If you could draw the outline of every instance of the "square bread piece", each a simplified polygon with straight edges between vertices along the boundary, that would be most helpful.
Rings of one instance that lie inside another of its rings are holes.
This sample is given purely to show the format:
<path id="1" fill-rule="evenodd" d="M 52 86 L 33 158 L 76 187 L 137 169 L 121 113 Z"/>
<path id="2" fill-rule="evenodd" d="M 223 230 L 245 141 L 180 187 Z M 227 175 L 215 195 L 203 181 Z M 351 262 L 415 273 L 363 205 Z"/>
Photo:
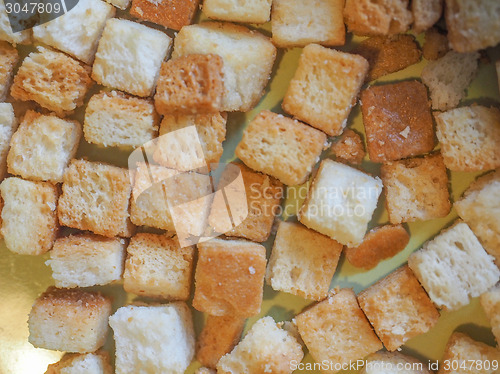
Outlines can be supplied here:
<path id="1" fill-rule="evenodd" d="M 106 0 L 106 2 L 110 4 L 119 9 L 124 10 L 129 6 L 131 0 Z"/>
<path id="2" fill-rule="evenodd" d="M 45 374 L 112 374 L 113 371 L 109 361 L 109 353 L 105 351 L 99 351 L 94 353 L 80 354 L 65 354 L 59 362 L 49 365 Z"/>
<path id="3" fill-rule="evenodd" d="M 297 47 L 303 47 L 311 43 L 317 43 L 326 46 L 337 46 L 344 45 L 345 41 L 345 27 L 343 19 L 343 14 L 344 0 L 274 0 L 272 10 L 272 40 L 275 45 L 282 48 Z"/>
<path id="4" fill-rule="evenodd" d="M 473 340 L 469 336 L 455 331 L 451 336 L 447 344 L 438 374 L 495 374 L 499 372 L 493 368 L 494 362 L 500 362 L 500 350 L 484 343 Z"/>
<path id="5" fill-rule="evenodd" d="M 255 170 L 271 175 L 287 185 L 297 185 L 305 182 L 319 158 L 326 144 L 327 138 L 325 134 L 310 127 L 305 124 L 279 114 L 264 110 L 253 119 L 244 131 L 242 139 L 236 148 L 235 153 L 246 165 Z"/>
<path id="6" fill-rule="evenodd" d="M 253 108 L 259 101 L 269 80 L 276 55 L 276 49 L 267 37 L 255 31 L 251 31 L 245 27 L 226 23 L 207 22 L 200 24 L 186 26 L 176 35 L 174 50 L 172 55 L 173 59 L 190 54 L 217 54 L 224 60 L 223 71 L 225 92 L 222 103 L 221 111 L 241 111 L 245 112 Z"/>
<path id="7" fill-rule="evenodd" d="M 0 181 L 3 180 L 6 175 L 7 171 L 7 156 L 9 151 L 10 145 L 10 141 L 13 134 L 16 130 L 18 126 L 18 121 L 15 115 L 14 109 L 11 103 L 0 103 Z"/>
<path id="8" fill-rule="evenodd" d="M 208 18 L 225 21 L 235 22 L 260 24 L 269 21 L 270 17 L 272 0 L 205 0 L 203 3 L 203 12 Z"/>
<path id="9" fill-rule="evenodd" d="M 405 81 L 399 83 L 374 86 L 362 91 L 361 95 L 363 122 L 365 128 L 368 152 L 372 162 L 383 162 L 396 160 L 429 152 L 434 148 L 434 133 L 432 117 L 426 87 L 418 81 Z"/>
<path id="10" fill-rule="evenodd" d="M 437 113 L 435 116 L 437 127 L 436 133 L 441 145 L 441 149 L 446 167 L 453 171 L 464 171 L 469 172 L 490 170 L 500 167 L 500 110 L 495 107 L 486 107 L 478 105 L 473 105 L 466 107 L 456 108 L 443 113 Z"/>
<path id="11" fill-rule="evenodd" d="M 377 352 L 367 357 L 364 367 L 359 373 L 362 374 L 432 374 L 434 373 L 427 369 L 428 363 L 424 363 L 411 356 L 404 355 L 398 352 Z M 404 370 L 400 369 L 404 367 Z"/>
<path id="12" fill-rule="evenodd" d="M 89 101 L 85 111 L 84 127 L 83 129 L 85 138 L 88 142 L 106 147 L 137 147 L 143 145 L 157 136 L 160 117 L 155 111 L 153 101 L 127 95 L 117 91 L 101 92 L 92 96 Z"/>
<path id="13" fill-rule="evenodd" d="M 459 216 L 468 224 L 480 241 L 487 252 L 495 257 L 497 265 L 500 265 L 500 169 L 495 172 L 482 176 L 469 186 L 465 192 L 463 197 L 453 204 Z"/>
<path id="14" fill-rule="evenodd" d="M 441 154 L 437 152 L 421 157 L 407 159 L 383 164 L 381 168 L 381 176 L 384 186 L 384 191 L 386 199 L 386 207 L 389 215 L 389 219 L 392 224 L 398 224 L 404 222 L 422 221 L 444 217 L 450 212 L 451 207 L 447 172 Z"/>
<path id="15" fill-rule="evenodd" d="M 356 35 L 370 36 L 377 35 L 389 35 L 407 32 L 413 20 L 413 16 L 409 8 L 409 0 L 381 0 L 377 1 L 367 0 L 346 0 L 344 11 L 344 18 L 348 31 L 352 32 Z"/>
<path id="16" fill-rule="evenodd" d="M 83 353 L 95 351 L 105 343 L 108 330 L 108 321 L 112 307 L 110 298 L 96 292 L 90 292 L 77 289 L 58 289 L 50 286 L 35 302 L 30 312 L 28 321 L 29 331 L 29 342 L 35 347 L 62 351 Z"/>
<path id="17" fill-rule="evenodd" d="M 467 224 L 459 221 L 450 228 L 444 230 L 432 240 L 425 243 L 422 248 L 411 255 L 408 260 L 409 265 L 432 300 L 438 307 L 450 310 L 455 310 L 469 303 L 469 298 L 479 296 L 497 283 L 500 275 L 500 271 L 495 265 L 492 257 L 486 253 L 480 243 Z"/>
<path id="18" fill-rule="evenodd" d="M 318 301 L 324 299 L 328 294 L 331 281 L 337 266 L 343 245 L 325 236 L 296 223 L 288 222 L 280 222 L 274 243 L 266 274 L 266 281 L 275 291 L 285 291 L 304 298 Z"/>
<path id="19" fill-rule="evenodd" d="M 413 22 L 412 28 L 415 33 L 418 34 L 428 29 L 434 25 L 440 18 L 442 14 L 443 10 L 443 0 L 411 0 L 411 10 L 413 14 L 414 24 Z"/>
<path id="20" fill-rule="evenodd" d="M 149 306 L 143 305 L 139 306 L 131 305 L 119 308 L 109 319 L 109 324 L 113 330 L 116 349 L 116 374 L 159 373 L 183 374 L 193 359 L 195 351 L 195 337 L 191 309 L 183 302 L 174 302 L 169 304 Z"/>
<path id="21" fill-rule="evenodd" d="M 161 65 L 171 45 L 172 40 L 169 36 L 162 32 L 132 21 L 113 18 L 107 21 L 101 38 L 99 42 L 92 71 L 92 77 L 97 83 L 124 91 L 134 95 L 145 97 L 151 96 L 155 88 Z"/>
<path id="22" fill-rule="evenodd" d="M 65 54 L 40 47 L 36 51 L 31 53 L 24 59 L 15 76 L 11 90 L 12 97 L 19 100 L 26 101 L 32 100 L 36 102 L 41 106 L 61 116 L 72 113 L 75 109 L 83 104 L 84 98 L 88 90 L 94 83 L 90 77 L 90 67 L 81 63 Z"/>
<path id="23" fill-rule="evenodd" d="M 199 0 L 177 0 L 161 1 L 139 0 L 132 0 L 132 6 L 130 10 L 130 14 L 142 20 L 152 22 L 174 30 L 179 30 L 184 26 L 191 24 L 198 8 Z"/>
<path id="24" fill-rule="evenodd" d="M 222 357 L 217 365 L 217 373 L 222 374 L 245 373 L 263 373 L 292 374 L 291 364 L 293 362 L 300 363 L 304 356 L 301 344 L 288 332 L 278 326 L 272 317 L 266 316 L 256 321 L 239 344 L 229 353 Z"/>
<path id="25" fill-rule="evenodd" d="M 500 285 L 497 285 L 488 291 L 484 293 L 480 297 L 480 302 L 489 320 L 491 326 L 492 332 L 496 339 L 497 343 L 500 342 Z"/>
<path id="26" fill-rule="evenodd" d="M 409 339 L 427 332 L 435 325 L 439 317 L 439 313 L 409 267 L 405 265 L 394 271 L 378 282 L 358 294 L 358 301 L 361 308 L 374 328 L 378 336 L 390 352 L 395 351 Z"/>
<path id="27" fill-rule="evenodd" d="M 204 326 L 198 338 L 197 345 L 197 351 L 196 358 L 201 364 L 210 368 L 215 368 L 221 357 L 233 350 L 240 340 L 242 334 L 246 319 L 238 316 L 222 316 L 220 317 L 208 315 Z"/>
<path id="28" fill-rule="evenodd" d="M 112 5 L 100 0 L 79 0 L 76 6 L 70 12 L 43 24 L 33 28 L 33 37 L 36 42 L 40 42 L 55 48 L 72 56 L 82 61 L 87 64 L 91 64 L 94 58 L 98 43 L 104 28 L 107 19 L 114 17 L 115 13 L 115 9 Z"/>
<path id="29" fill-rule="evenodd" d="M 422 49 L 422 53 L 424 58 L 428 60 L 436 60 L 442 57 L 448 53 L 449 49 L 449 45 L 448 40 L 446 34 L 441 30 L 436 27 L 432 27 L 425 32 L 425 36 L 424 43 Z M 455 77 L 456 80 L 459 77 Z"/>
<path id="30" fill-rule="evenodd" d="M 22 30 L 24 31 L 14 33 L 12 29 L 6 9 L 3 1 L 0 1 L 0 40 L 8 42 L 15 45 L 18 44 L 29 44 L 31 41 L 31 30 Z"/>
<path id="31" fill-rule="evenodd" d="M 52 268 L 52 278 L 54 279 L 56 287 L 61 288 L 88 287 L 98 285 L 104 285 L 121 279 L 124 268 L 126 243 L 124 239 L 116 238 L 108 238 L 92 234 L 85 234 L 74 235 L 58 238 L 55 242 L 50 254 L 50 259 L 44 263 Z"/>
<path id="32" fill-rule="evenodd" d="M 131 192 L 131 186 L 128 170 L 111 165 L 83 160 L 72 160 L 64 175 L 61 195 L 58 206 L 58 217 L 61 225 L 89 231 L 108 237 L 121 236 L 128 237 L 132 235 L 133 228 L 129 219 L 129 200 Z"/>
<path id="33" fill-rule="evenodd" d="M 190 54 L 192 55 L 183 56 L 176 59 L 167 61 L 162 64 L 154 98 L 157 111 L 162 115 L 175 114 L 214 114 L 221 111 L 224 88 L 222 69 L 223 69 L 223 61 L 222 57 L 212 54 Z"/>
<path id="34" fill-rule="evenodd" d="M 264 174 L 255 172 L 243 165 L 233 163 L 241 172 L 245 189 L 248 210 L 248 214 L 244 220 L 232 230 L 225 232 L 225 236 L 233 236 L 245 238 L 257 242 L 263 242 L 267 240 L 271 232 L 277 210 L 280 206 L 280 201 L 284 194 L 283 185 L 278 181 Z M 224 218 L 228 216 L 221 217 L 219 209 L 212 209 L 209 219 L 209 225 L 217 232 L 223 232 Z M 225 170 L 219 183 L 219 190 L 230 185 L 235 169 L 229 168 Z M 213 205 L 219 202 L 214 199 Z"/>
<path id="35" fill-rule="evenodd" d="M 0 41 L 0 100 L 5 101 L 12 82 L 14 67 L 16 66 L 19 59 L 18 51 L 12 46 L 8 43 L 4 41 Z"/>
<path id="36" fill-rule="evenodd" d="M 2 222 L 1 231 L 6 247 L 14 253 L 30 255 L 40 255 L 51 249 L 58 230 L 58 223 L 56 213 L 58 194 L 57 187 L 47 182 L 33 182 L 14 177 L 10 177 L 3 180 L 0 186 L 1 197 L 3 201 L 3 207 L 1 213 Z"/>
<path id="37" fill-rule="evenodd" d="M 127 251 L 127 258 L 123 278 L 125 291 L 141 296 L 171 300 L 187 300 L 190 295 L 192 270 L 193 266 L 194 248 L 190 247 L 181 248 L 176 238 L 169 238 L 164 235 L 160 235 L 145 233 L 137 233 L 130 241 Z"/>
<path id="38" fill-rule="evenodd" d="M 26 112 L 17 130 L 12 136 L 10 143 L 10 148 L 7 159 L 8 173 L 18 175 L 25 179 L 49 181 L 53 183 L 62 183 L 64 173 L 70 161 L 76 154 L 82 133 L 81 124 L 77 121 L 61 119 L 54 115 L 44 115 L 30 110 Z"/>
<path id="39" fill-rule="evenodd" d="M 286 112 L 331 136 L 336 136 L 341 134 L 346 125 L 351 108 L 355 105 L 358 93 L 365 79 L 369 66 L 368 62 L 361 56 L 342 52 L 320 46 L 316 44 L 310 44 L 304 48 L 300 57 L 298 67 L 290 83 L 283 100 L 282 107 Z"/>
<path id="40" fill-rule="evenodd" d="M 198 259 L 195 277 L 195 293 L 193 301 L 193 307 L 200 311 L 216 316 L 232 315 L 233 316 L 249 317 L 260 313 L 263 294 L 263 287 L 266 264 L 266 250 L 262 245 L 242 240 L 229 240 L 213 239 L 198 244 Z"/>
<path id="41" fill-rule="evenodd" d="M 351 289 L 342 289 L 337 292 L 332 292 L 326 299 L 303 312 L 295 317 L 299 333 L 314 360 L 319 363 L 326 359 L 330 366 L 341 365 L 358 360 L 383 348 L 383 346 L 359 306 L 354 293 Z M 333 369 L 321 371 L 330 374 L 335 374 L 338 370 Z"/>
<path id="42" fill-rule="evenodd" d="M 344 245 L 355 246 L 361 243 L 365 235 L 368 224 L 377 206 L 379 196 L 382 191 L 382 181 L 377 177 L 373 177 L 356 169 L 329 159 L 323 160 L 310 188 L 306 199 L 299 212 L 299 221 L 308 227 L 328 236 Z"/>
<path id="43" fill-rule="evenodd" d="M 342 134 L 332 145 L 330 149 L 331 153 L 335 155 L 337 161 L 344 163 L 357 165 L 361 164 L 366 154 L 363 140 L 360 135 L 356 132 L 348 128 Z"/>

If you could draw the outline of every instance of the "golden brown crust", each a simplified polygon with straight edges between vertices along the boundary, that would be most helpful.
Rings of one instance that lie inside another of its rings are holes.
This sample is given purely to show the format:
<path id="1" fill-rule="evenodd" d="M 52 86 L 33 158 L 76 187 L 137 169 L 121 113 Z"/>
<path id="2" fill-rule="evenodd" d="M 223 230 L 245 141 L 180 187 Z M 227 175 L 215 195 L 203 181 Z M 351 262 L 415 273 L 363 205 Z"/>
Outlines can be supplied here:
<path id="1" fill-rule="evenodd" d="M 177 31 L 180 30 L 183 26 L 190 25 L 197 11 L 200 0 L 172 0 L 166 1 L 158 0 L 154 1 L 150 0 L 133 0 L 131 5 L 130 14 L 142 20 L 152 22 Z"/>
<path id="2" fill-rule="evenodd" d="M 340 137 L 331 147 L 331 151 L 336 157 L 337 161 L 344 163 L 351 164 L 360 165 L 366 153 L 364 147 L 364 143 L 359 134 L 350 129 L 346 129 Z"/>
<path id="3" fill-rule="evenodd" d="M 442 57 L 449 51 L 448 40 L 445 34 L 440 33 L 437 28 L 431 28 L 426 31 L 425 36 L 425 41 L 423 45 L 423 57 L 428 60 L 436 60 Z"/>

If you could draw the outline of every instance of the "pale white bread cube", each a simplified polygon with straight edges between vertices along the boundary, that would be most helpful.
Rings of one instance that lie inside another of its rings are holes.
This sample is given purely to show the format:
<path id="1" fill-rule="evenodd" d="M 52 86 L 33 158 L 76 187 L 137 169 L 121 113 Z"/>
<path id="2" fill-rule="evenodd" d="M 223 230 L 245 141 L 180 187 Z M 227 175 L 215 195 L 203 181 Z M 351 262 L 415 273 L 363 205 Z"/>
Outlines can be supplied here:
<path id="1" fill-rule="evenodd" d="M 128 7 L 131 1 L 132 0 L 106 0 L 107 2 L 117 8 L 124 10 Z"/>
<path id="2" fill-rule="evenodd" d="M 225 21 L 248 23 L 264 23 L 270 20 L 271 4 L 273 0 L 205 0 L 203 4 L 203 12 L 208 18 Z"/>
<path id="3" fill-rule="evenodd" d="M 172 58 L 177 58 L 185 55 L 198 53 L 203 54 L 213 53 L 221 56 L 224 61 L 223 71 L 224 75 L 224 84 L 226 91 L 223 98 L 222 111 L 248 111 L 255 106 L 263 94 L 271 73 L 276 55 L 276 49 L 267 37 L 255 31 L 251 31 L 242 26 L 225 23 L 208 22 L 200 24 L 183 27 L 176 37 Z"/>
<path id="4" fill-rule="evenodd" d="M 193 359 L 195 350 L 195 341 L 191 311 L 183 301 L 168 304 L 151 306 L 139 306 L 131 305 L 119 308 L 109 319 L 109 324 L 113 330 L 116 349 L 116 374 L 159 373 L 183 374 Z"/>
<path id="5" fill-rule="evenodd" d="M 379 196 L 382 191 L 382 181 L 377 177 L 373 177 L 356 169 L 329 159 L 323 160 L 305 201 L 299 212 L 299 221 L 306 226 L 332 238 L 342 244 L 352 246 L 360 245 L 366 232 L 368 224 L 377 205 Z"/>
<path id="6" fill-rule="evenodd" d="M 489 320 L 491 326 L 492 332 L 496 339 L 497 343 L 500 342 L 500 285 L 498 284 L 480 296 L 480 302 Z"/>
<path id="7" fill-rule="evenodd" d="M 71 55 L 87 64 L 91 64 L 94 58 L 98 42 L 104 28 L 107 19 L 114 17 L 115 13 L 115 8 L 103 1 L 99 0 L 79 0 L 76 6 L 69 12 L 55 19 L 33 28 L 33 36 L 36 42 L 41 42 Z"/>
<path id="8" fill-rule="evenodd" d="M 0 40 L 3 40 L 15 45 L 18 44 L 27 44 L 31 42 L 31 30 L 25 30 L 20 32 L 14 33 L 11 27 L 5 5 L 3 0 L 0 0 Z"/>
<path id="9" fill-rule="evenodd" d="M 19 55 L 17 49 L 8 43 L 0 40 L 0 101 L 4 102 L 6 100 L 12 81 L 15 66 L 16 66 L 19 59 Z"/>
<path id="10" fill-rule="evenodd" d="M 18 122 L 15 116 L 14 110 L 12 104 L 8 103 L 0 103 L 0 181 L 3 180 L 6 175 L 7 169 L 7 157 L 10 145 L 10 141 L 13 133 L 17 130 Z"/>
<path id="11" fill-rule="evenodd" d="M 413 253 L 408 259 L 408 263 L 433 302 L 439 307 L 449 310 L 456 310 L 468 304 L 470 297 L 476 297 L 485 292 L 499 281 L 500 271 L 494 263 L 493 258 L 485 252 L 479 241 L 467 224 L 460 221 L 450 228 L 443 231 L 432 240 L 425 243 L 421 249 Z"/>
<path id="12" fill-rule="evenodd" d="M 81 234 L 58 238 L 55 242 L 53 248 L 50 252 L 50 259 L 45 262 L 52 270 L 52 276 L 57 287 L 62 288 L 86 287 L 98 285 L 105 285 L 114 281 L 121 279 L 124 268 L 126 243 L 124 239 L 116 238 L 108 238 L 92 234 Z"/>
<path id="13" fill-rule="evenodd" d="M 169 50 L 172 40 L 169 36 L 162 32 L 132 21 L 113 18 L 107 21 L 99 43 L 95 57 L 92 74 L 92 78 L 100 84 L 127 92 L 134 95 L 145 97 L 152 95 L 159 75 L 161 65 Z"/>
<path id="14" fill-rule="evenodd" d="M 415 358 L 396 352 L 377 352 L 367 357 L 366 360 L 365 365 L 359 374 L 429 374 L 433 373 L 427 368 L 429 363 L 424 363 Z"/>
<path id="15" fill-rule="evenodd" d="M 411 4 L 411 8 L 413 15 L 414 22 L 412 27 L 415 32 L 419 33 L 428 29 L 434 25 L 440 18 L 442 14 L 443 10 L 443 0 L 412 0 Z"/>
<path id="16" fill-rule="evenodd" d="M 78 354 L 66 354 L 59 362 L 49 365 L 45 374 L 112 374 L 113 372 L 112 368 L 109 362 L 109 354 L 105 351 L 99 351 L 94 353 Z"/>

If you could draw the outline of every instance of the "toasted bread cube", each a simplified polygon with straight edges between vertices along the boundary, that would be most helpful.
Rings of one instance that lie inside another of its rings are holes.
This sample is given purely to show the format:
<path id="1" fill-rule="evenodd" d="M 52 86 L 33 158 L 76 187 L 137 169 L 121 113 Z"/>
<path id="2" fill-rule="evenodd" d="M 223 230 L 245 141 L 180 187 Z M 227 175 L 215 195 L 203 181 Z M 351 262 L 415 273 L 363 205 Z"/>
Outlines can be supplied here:
<path id="1" fill-rule="evenodd" d="M 58 192 L 56 186 L 46 182 L 33 182 L 14 177 L 3 179 L 0 185 L 0 190 L 4 205 L 1 212 L 2 222 L 1 232 L 7 248 L 15 253 L 31 255 L 40 255 L 51 249 L 58 230 L 56 211 Z"/>
<path id="2" fill-rule="evenodd" d="M 91 96 L 85 111 L 84 130 L 85 139 L 90 143 L 108 147 L 138 147 L 152 140 L 157 135 L 160 118 L 156 112 L 152 101 L 126 95 L 120 92 L 114 91 L 109 93 L 103 92 Z"/>
<path id="3" fill-rule="evenodd" d="M 203 12 L 208 18 L 225 21 L 247 23 L 253 23 L 260 24 L 269 21 L 270 17 L 272 0 L 205 0 L 203 3 Z"/>
<path id="4" fill-rule="evenodd" d="M 233 350 L 240 340 L 242 334 L 246 319 L 241 317 L 227 316 L 218 317 L 209 315 L 206 320 L 205 324 L 198 338 L 197 345 L 197 351 L 196 358 L 201 364 L 210 368 L 215 368 L 221 357 Z"/>
<path id="5" fill-rule="evenodd" d="M 221 111 L 224 88 L 222 71 L 223 67 L 223 60 L 220 56 L 211 54 L 193 54 L 164 62 L 161 67 L 160 74 L 154 99 L 156 108 L 159 113 L 164 115 L 173 114 L 214 114 Z"/>
<path id="6" fill-rule="evenodd" d="M 451 207 L 447 172 L 441 154 L 437 152 L 421 158 L 419 157 L 386 163 L 381 167 L 381 173 L 386 199 L 386 207 L 388 211 L 390 223 L 395 224 L 420 220 L 427 220 L 444 217 L 450 212 Z"/>
<path id="7" fill-rule="evenodd" d="M 14 32 L 11 25 L 5 6 L 3 0 L 0 3 L 0 40 L 8 42 L 15 45 L 18 44 L 29 44 L 31 41 L 31 30 L 25 30 L 18 32 Z"/>
<path id="8" fill-rule="evenodd" d="M 62 53 L 39 47 L 38 50 L 29 54 L 23 61 L 15 77 L 11 90 L 12 97 L 24 101 L 33 100 L 43 107 L 61 116 L 72 113 L 75 109 L 83 104 L 84 98 L 88 90 L 94 83 L 90 77 L 90 67 L 81 63 Z"/>
<path id="9" fill-rule="evenodd" d="M 493 374 L 497 373 L 495 362 L 500 362 L 500 350 L 472 339 L 463 333 L 455 332 L 451 336 L 447 344 L 438 374 Z"/>
<path id="10" fill-rule="evenodd" d="M 422 50 L 424 58 L 428 60 L 436 60 L 446 55 L 449 50 L 448 40 L 445 34 L 441 33 L 437 28 L 434 27 L 427 30 L 425 34 L 425 41 Z"/>
<path id="11" fill-rule="evenodd" d="M 292 47 L 303 47 L 311 43 L 317 43 L 326 46 L 337 46 L 344 45 L 345 41 L 345 27 L 343 19 L 343 14 L 344 0 L 316 0 L 313 2 L 306 0 L 274 0 L 272 10 L 272 42 L 279 47 L 287 48 Z"/>
<path id="12" fill-rule="evenodd" d="M 264 110 L 253 119 L 245 130 L 241 141 L 236 148 L 235 153 L 246 165 L 255 170 L 271 175 L 287 185 L 297 185 L 305 182 L 319 158 L 327 140 L 325 134 L 298 121 L 269 111 Z"/>
<path id="13" fill-rule="evenodd" d="M 495 257 L 497 264 L 500 264 L 500 171 L 496 171 L 479 178 L 472 184 L 469 187 L 462 198 L 453 204 L 458 214 L 470 227 L 481 242 L 485 250 L 490 254 Z"/>
<path id="14" fill-rule="evenodd" d="M 84 160 L 72 160 L 63 177 L 62 193 L 58 207 L 58 217 L 61 225 L 89 231 L 108 237 L 121 236 L 127 237 L 132 235 L 133 228 L 130 222 L 128 209 L 131 187 L 128 171 L 118 167 L 96 162 L 92 162 Z"/>
<path id="15" fill-rule="evenodd" d="M 107 21 L 98 46 L 92 71 L 92 77 L 97 83 L 124 91 L 131 94 L 144 97 L 151 96 L 155 88 L 161 65 L 171 45 L 172 39 L 162 32 L 132 21 L 113 18 Z"/>
<path id="16" fill-rule="evenodd" d="M 346 129 L 335 143 L 331 147 L 331 151 L 336 157 L 337 161 L 344 163 L 351 164 L 359 165 L 362 161 L 366 154 L 363 141 L 360 135 L 354 131 L 350 129 Z"/>
<path id="17" fill-rule="evenodd" d="M 382 260 L 392 257 L 403 250 L 410 240 L 410 236 L 406 230 L 402 225 L 385 225 L 373 228 L 368 232 L 359 246 L 355 247 L 347 247 L 345 252 L 347 260 L 353 265 L 368 270 L 374 268 Z"/>
<path id="18" fill-rule="evenodd" d="M 352 107 L 356 103 L 356 99 L 369 67 L 368 62 L 361 56 L 330 49 L 314 44 L 310 44 L 304 48 L 300 57 L 299 64 L 294 76 L 291 81 L 283 100 L 282 107 L 286 112 L 332 136 L 340 135 L 345 127 Z"/>
<path id="19" fill-rule="evenodd" d="M 431 374 L 434 373 L 427 369 L 428 363 L 424 363 L 412 357 L 404 355 L 398 352 L 377 352 L 367 357 L 365 365 L 359 374 Z"/>
<path id="20" fill-rule="evenodd" d="M 77 289 L 58 289 L 50 286 L 35 302 L 29 315 L 29 342 L 36 347 L 62 351 L 83 353 L 95 351 L 104 344 L 108 330 L 108 319 L 111 313 L 111 299 L 99 293 L 84 291 Z"/>
<path id="21" fill-rule="evenodd" d="M 130 1 L 132 0 L 106 0 L 106 2 L 110 4 L 119 9 L 124 10 L 130 5 Z"/>
<path id="22" fill-rule="evenodd" d="M 308 227 L 328 236 L 344 245 L 355 246 L 361 243 L 366 232 L 368 224 L 377 205 L 379 196 L 382 191 L 382 181 L 377 177 L 373 177 L 349 166 L 327 159 L 323 160 L 310 188 L 306 199 L 299 212 L 299 221 Z"/>
<path id="23" fill-rule="evenodd" d="M 181 248 L 176 239 L 160 235 L 144 233 L 140 233 L 132 237 L 127 250 L 127 257 L 124 275 L 124 290 L 142 296 L 172 300 L 187 300 L 190 295 L 192 270 L 193 266 L 194 248 L 190 247 Z"/>
<path id="24" fill-rule="evenodd" d="M 33 36 L 36 42 L 41 42 L 55 48 L 72 56 L 82 61 L 87 64 L 91 64 L 94 58 L 98 43 L 104 28 L 107 19 L 114 17 L 115 13 L 115 8 L 106 2 L 99 0 L 79 0 L 76 6 L 68 13 L 33 28 Z"/>
<path id="25" fill-rule="evenodd" d="M 193 301 L 193 307 L 200 311 L 216 316 L 231 315 L 235 316 L 248 317 L 258 314 L 261 307 L 263 292 L 263 286 L 266 264 L 266 250 L 262 245 L 245 241 L 213 239 L 198 244 L 198 259 L 195 277 L 195 293 Z"/>
<path id="26" fill-rule="evenodd" d="M 486 107 L 478 105 L 458 108 L 450 110 L 446 112 L 435 114 L 437 128 L 436 132 L 441 145 L 441 149 L 446 167 L 453 171 L 466 171 L 468 172 L 490 170 L 500 167 L 500 109 L 493 107 Z"/>
<path id="27" fill-rule="evenodd" d="M 19 59 L 18 51 L 8 43 L 4 41 L 0 41 L 0 100 L 5 101 L 12 82 L 14 67 L 16 66 Z"/>
<path id="28" fill-rule="evenodd" d="M 276 55 L 276 49 L 268 38 L 257 32 L 248 29 L 242 26 L 225 23 L 208 22 L 200 24 L 187 26 L 178 33 L 175 39 L 175 44 L 172 59 L 191 54 L 212 54 L 219 55 L 224 60 L 223 69 L 225 91 L 222 102 L 222 111 L 247 111 L 253 108 L 258 102 L 263 94 L 271 73 Z"/>
<path id="29" fill-rule="evenodd" d="M 332 369 L 337 365 L 353 362 L 379 350 L 383 348 L 382 344 L 373 331 L 363 312 L 359 306 L 354 293 L 351 289 L 341 289 L 339 292 L 334 292 L 321 302 L 308 309 L 295 317 L 296 323 L 301 337 L 305 343 L 311 355 L 316 362 L 320 363 L 326 360 L 331 368 L 323 371 L 324 373 L 335 374 L 338 370 Z"/>
<path id="30" fill-rule="evenodd" d="M 497 343 L 500 342 L 500 285 L 497 285 L 488 291 L 484 293 L 480 297 L 480 302 L 489 320 L 491 326 L 492 332 L 496 339 Z"/>
<path id="31" fill-rule="evenodd" d="M 378 35 L 391 35 L 406 32 L 413 20 L 413 16 L 409 9 L 409 0 L 384 0 L 375 2 L 370 0 L 346 0 L 344 11 L 344 19 L 349 31 L 357 35 L 371 36 Z"/>
<path id="32" fill-rule="evenodd" d="M 195 351 L 195 340 L 191 309 L 183 302 L 176 302 L 163 305 L 147 306 L 137 306 L 131 305 L 119 308 L 109 319 L 109 324 L 113 330 L 116 349 L 116 374 L 134 374 L 142 372 L 161 373 L 183 374 L 193 359 Z"/>
<path id="33" fill-rule="evenodd" d="M 77 121 L 61 119 L 53 115 L 45 115 L 29 110 L 25 115 L 18 129 L 12 136 L 7 160 L 8 170 L 10 174 L 18 175 L 25 179 L 48 181 L 55 183 L 62 182 L 64 173 L 70 160 L 76 155 L 82 132 L 81 125 Z"/>
<path id="34" fill-rule="evenodd" d="M 357 298 L 360 306 L 374 328 L 378 336 L 389 351 L 395 351 L 409 339 L 427 332 L 436 324 L 439 317 L 439 313 L 409 267 L 406 265 L 394 271 L 384 278 L 360 293 Z"/>
<path id="35" fill-rule="evenodd" d="M 412 0 L 411 5 L 411 10 L 413 14 L 414 23 L 412 27 L 415 33 L 419 33 L 428 29 L 432 27 L 440 18 L 442 14 L 443 10 L 443 0 Z"/>
<path id="36" fill-rule="evenodd" d="M 93 234 L 81 234 L 58 238 L 55 242 L 53 248 L 50 252 L 50 259 L 44 263 L 52 268 L 52 276 L 55 281 L 56 287 L 63 288 L 86 287 L 98 285 L 105 285 L 114 281 L 121 279 L 124 268 L 126 243 L 124 239 L 116 238 L 107 238 Z"/>
<path id="37" fill-rule="evenodd" d="M 497 283 L 500 275 L 500 271 L 495 265 L 492 257 L 486 253 L 478 240 L 466 223 L 460 222 L 443 231 L 432 240 L 425 243 L 422 248 L 411 255 L 408 260 L 409 265 L 429 295 L 431 299 L 438 307 L 450 310 L 455 310 L 469 303 L 469 298 L 478 296 L 485 292 Z"/>
<path id="38" fill-rule="evenodd" d="M 130 10 L 130 14 L 142 20 L 152 22 L 174 30 L 179 30 L 184 26 L 191 24 L 198 8 L 199 0 L 180 0 L 160 1 L 138 0 L 132 0 L 132 6 Z"/>
<path id="39" fill-rule="evenodd" d="M 45 374 L 112 374 L 113 371 L 109 361 L 109 354 L 105 351 L 99 351 L 94 353 L 80 354 L 66 354 L 59 362 L 49 365 Z"/>
<path id="40" fill-rule="evenodd" d="M 0 103 L 0 181 L 3 180 L 6 175 L 7 171 L 7 158 L 10 146 L 10 141 L 13 134 L 16 130 L 18 126 L 18 122 L 12 104 L 8 103 Z"/>

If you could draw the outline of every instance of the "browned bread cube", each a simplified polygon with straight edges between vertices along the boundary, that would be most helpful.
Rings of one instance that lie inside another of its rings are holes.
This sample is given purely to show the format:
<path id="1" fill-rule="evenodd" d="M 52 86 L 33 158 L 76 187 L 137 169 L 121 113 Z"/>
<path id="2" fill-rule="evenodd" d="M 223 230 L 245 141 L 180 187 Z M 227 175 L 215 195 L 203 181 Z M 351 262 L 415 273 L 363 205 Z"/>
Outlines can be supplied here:
<path id="1" fill-rule="evenodd" d="M 65 354 L 59 362 L 49 365 L 45 374 L 112 374 L 113 370 L 109 361 L 109 353 L 105 351 L 99 351 L 94 353 L 78 354 Z"/>
<path id="2" fill-rule="evenodd" d="M 130 14 L 142 20 L 152 22 L 174 30 L 179 30 L 184 26 L 191 24 L 198 8 L 199 0 L 178 0 L 160 1 L 138 0 L 132 0 L 132 5 L 130 10 Z"/>
<path id="3" fill-rule="evenodd" d="M 13 71 L 18 61 L 19 57 L 17 49 L 16 49 L 8 43 L 4 41 L 0 41 L 0 100 L 4 101 L 6 98 L 12 81 Z"/>
<path id="4" fill-rule="evenodd" d="M 346 129 L 340 137 L 331 147 L 331 151 L 336 157 L 337 161 L 345 163 L 359 165 L 362 161 L 366 154 L 363 141 L 359 134 L 350 129 Z"/>
<path id="5" fill-rule="evenodd" d="M 424 58 L 428 60 L 435 60 L 444 56 L 449 50 L 449 43 L 446 35 L 441 33 L 438 29 L 434 27 L 427 30 L 425 34 L 425 39 L 422 50 Z"/>

